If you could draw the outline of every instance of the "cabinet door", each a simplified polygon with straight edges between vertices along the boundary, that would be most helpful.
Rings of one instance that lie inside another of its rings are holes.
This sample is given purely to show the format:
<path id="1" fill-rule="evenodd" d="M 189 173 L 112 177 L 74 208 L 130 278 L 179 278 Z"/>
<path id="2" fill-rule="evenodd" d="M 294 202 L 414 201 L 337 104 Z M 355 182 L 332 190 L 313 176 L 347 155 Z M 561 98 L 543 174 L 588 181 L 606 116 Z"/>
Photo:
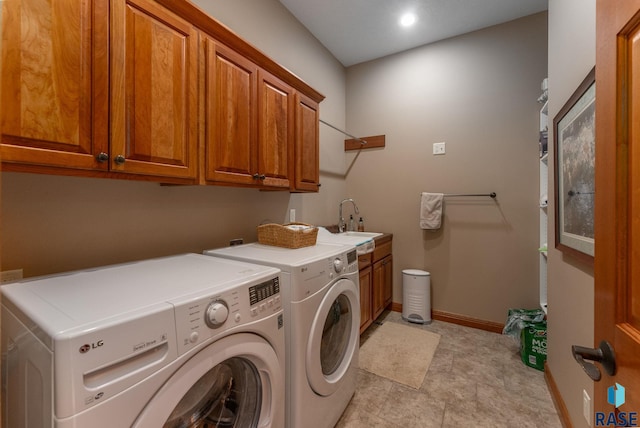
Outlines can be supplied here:
<path id="1" fill-rule="evenodd" d="M 106 0 L 57 1 L 53 0 L 7 0 L 1 2 L 2 12 L 1 92 L 2 113 L 0 126 L 2 130 L 1 147 L 3 163 L 12 163 L 86 169 L 106 169 L 107 165 L 100 165 L 95 156 L 102 151 L 107 151 L 108 137 L 108 26 L 109 6 Z"/>
<path id="2" fill-rule="evenodd" d="M 238 184 L 253 185 L 258 184 L 256 140 L 257 119 L 257 66 L 234 51 L 210 39 L 206 39 L 206 71 L 205 118 L 206 124 L 205 149 L 206 153 L 205 176 L 206 180 Z"/>
<path id="3" fill-rule="evenodd" d="M 393 256 L 389 255 L 383 260 L 385 260 L 383 264 L 385 272 L 384 273 L 384 277 L 385 279 L 383 289 L 383 309 L 387 307 L 392 302 L 393 284 Z"/>
<path id="4" fill-rule="evenodd" d="M 392 256 L 386 256 L 386 257 L 378 261 L 373 264 L 373 319 L 375 320 L 384 310 L 391 300 L 392 282 Z"/>
<path id="5" fill-rule="evenodd" d="M 295 185 L 293 190 L 300 191 L 308 191 L 317 192 L 319 185 L 319 104 L 307 97 L 298 93 L 296 100 L 296 121 L 295 154 Z"/>
<path id="6" fill-rule="evenodd" d="M 364 332 L 371 324 L 373 320 L 372 315 L 372 303 L 371 299 L 372 293 L 372 270 L 370 266 L 359 271 L 360 301 L 360 333 Z"/>
<path id="7" fill-rule="evenodd" d="M 198 71 L 197 62 L 198 34 L 194 27 L 151 0 L 112 0 L 111 33 L 111 117 L 110 165 L 112 170 L 132 173 L 195 179 L 197 171 L 197 97 Z"/>
<path id="8" fill-rule="evenodd" d="M 258 123 L 258 173 L 264 186 L 290 188 L 290 178 L 294 172 L 292 168 L 294 131 L 294 111 L 295 103 L 293 89 L 288 85 L 264 70 L 259 70 L 258 101 L 259 108 Z"/>

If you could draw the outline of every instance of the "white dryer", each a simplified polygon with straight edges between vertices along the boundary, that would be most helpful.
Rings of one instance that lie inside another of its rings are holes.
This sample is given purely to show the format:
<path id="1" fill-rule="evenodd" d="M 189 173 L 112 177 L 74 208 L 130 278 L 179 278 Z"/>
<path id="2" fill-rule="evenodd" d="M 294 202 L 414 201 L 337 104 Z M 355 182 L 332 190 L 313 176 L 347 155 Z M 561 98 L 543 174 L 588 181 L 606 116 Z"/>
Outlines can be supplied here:
<path id="1" fill-rule="evenodd" d="M 286 384 L 287 410 L 286 426 L 290 428 L 333 428 L 355 392 L 358 362 L 360 314 L 358 260 L 354 246 L 322 244 L 296 249 L 289 249 L 252 243 L 243 245 L 207 251 L 208 255 L 264 264 L 282 269 L 281 289 L 284 307 L 287 357 Z"/>
<path id="2" fill-rule="evenodd" d="M 5 427 L 107 428 L 120 427 L 156 428 L 163 427 L 266 427 L 281 428 L 284 424 L 284 391 L 285 347 L 279 270 L 259 265 L 212 258 L 195 253 L 46 277 L 2 287 L 2 357 L 3 415 Z"/>

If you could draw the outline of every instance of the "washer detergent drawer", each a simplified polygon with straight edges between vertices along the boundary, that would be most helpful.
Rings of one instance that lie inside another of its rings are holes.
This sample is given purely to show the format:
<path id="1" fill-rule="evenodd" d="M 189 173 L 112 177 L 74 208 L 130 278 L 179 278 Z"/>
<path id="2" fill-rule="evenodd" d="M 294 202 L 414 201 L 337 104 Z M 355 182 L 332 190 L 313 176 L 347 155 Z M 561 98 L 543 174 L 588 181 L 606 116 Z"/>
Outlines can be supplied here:
<path id="1" fill-rule="evenodd" d="M 63 333 L 54 339 L 54 379 L 61 380 L 55 384 L 55 414 L 58 419 L 69 417 L 107 400 L 159 370 L 176 359 L 176 336 L 173 306 L 165 303 L 152 305 L 143 316 L 139 314 L 135 320 L 124 320 L 118 317 L 110 322 L 102 323 L 99 330 L 86 325 L 80 329 Z"/>

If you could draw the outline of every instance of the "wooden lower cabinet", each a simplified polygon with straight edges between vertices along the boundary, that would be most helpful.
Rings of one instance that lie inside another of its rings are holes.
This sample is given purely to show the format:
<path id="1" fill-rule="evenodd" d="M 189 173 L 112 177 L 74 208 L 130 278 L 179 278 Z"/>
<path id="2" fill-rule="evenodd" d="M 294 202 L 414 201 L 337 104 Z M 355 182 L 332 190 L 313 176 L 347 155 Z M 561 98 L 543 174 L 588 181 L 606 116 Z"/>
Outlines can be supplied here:
<path id="1" fill-rule="evenodd" d="M 359 271 L 360 303 L 360 334 L 373 323 L 371 298 L 372 296 L 372 270 L 371 266 L 367 266 L 367 267 Z"/>
<path id="2" fill-rule="evenodd" d="M 372 273 L 372 284 L 373 296 L 372 307 L 373 319 L 377 318 L 391 302 L 392 286 L 392 268 L 393 264 L 392 255 L 389 255 L 373 264 Z"/>
<path id="3" fill-rule="evenodd" d="M 392 235 L 383 235 L 380 240 L 376 240 L 376 247 L 373 253 L 371 253 L 359 256 L 360 288 L 360 300 L 361 312 L 360 333 L 364 332 L 382 313 L 392 302 L 393 276 Z"/>

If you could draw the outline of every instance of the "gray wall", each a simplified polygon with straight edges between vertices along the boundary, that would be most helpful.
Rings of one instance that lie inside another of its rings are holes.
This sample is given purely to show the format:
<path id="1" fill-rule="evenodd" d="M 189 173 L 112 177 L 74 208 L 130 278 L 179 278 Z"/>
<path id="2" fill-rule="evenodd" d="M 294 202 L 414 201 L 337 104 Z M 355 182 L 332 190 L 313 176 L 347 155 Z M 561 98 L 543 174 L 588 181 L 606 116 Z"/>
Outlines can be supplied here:
<path id="1" fill-rule="evenodd" d="M 593 384 L 571 356 L 570 347 L 574 344 L 592 347 L 594 338 L 594 296 L 593 267 L 580 264 L 553 248 L 555 222 L 550 214 L 548 233 L 549 250 L 548 257 L 548 297 L 549 301 L 548 324 L 548 364 L 569 412 L 573 426 L 577 428 L 589 426 L 582 415 L 582 389 L 586 390 L 593 400 Z M 595 64 L 595 0 L 558 0 L 549 2 L 549 114 L 550 124 L 555 116 Z M 554 160 L 552 155 L 549 160 L 549 195 L 553 195 Z M 553 197 L 549 199 L 548 213 L 554 213 Z M 550 139 L 550 153 L 553 153 L 553 143 Z"/>
<path id="2" fill-rule="evenodd" d="M 394 233 L 394 302 L 402 302 L 401 270 L 409 268 L 424 269 L 431 272 L 433 309 L 503 323 L 510 307 L 538 307 L 538 293 L 538 127 L 540 84 L 547 72 L 547 13 L 541 13 L 374 61 L 350 67 L 347 71 L 347 124 L 350 132 L 362 136 L 386 134 L 386 148 L 359 152 L 348 159 L 353 166 L 347 179 L 348 194 L 357 201 L 368 229 Z M 422 191 L 450 193 L 498 193 L 498 198 L 448 198 L 445 202 L 443 224 L 439 231 L 422 231 L 418 225 L 420 195 Z M 432 143 L 446 141 L 446 155 L 432 155 Z"/>

